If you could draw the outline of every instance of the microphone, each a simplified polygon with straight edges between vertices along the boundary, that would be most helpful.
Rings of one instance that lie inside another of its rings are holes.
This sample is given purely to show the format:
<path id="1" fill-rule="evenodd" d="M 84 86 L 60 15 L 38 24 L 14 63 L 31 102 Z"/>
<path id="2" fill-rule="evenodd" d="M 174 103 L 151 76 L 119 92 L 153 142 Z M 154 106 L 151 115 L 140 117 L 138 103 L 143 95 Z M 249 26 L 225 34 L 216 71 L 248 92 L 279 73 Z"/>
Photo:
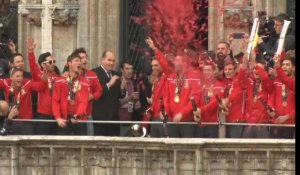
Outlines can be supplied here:
<path id="1" fill-rule="evenodd" d="M 165 109 L 163 101 L 163 97 L 160 97 L 160 110 L 162 114 L 164 117 L 165 118 L 166 118 Z"/>
<path id="2" fill-rule="evenodd" d="M 195 100 L 193 96 L 191 96 L 190 99 L 194 113 L 195 112 L 197 111 L 197 108 Z"/>
<path id="3" fill-rule="evenodd" d="M 192 105 L 193 111 L 196 112 L 197 110 L 197 108 L 194 96 L 190 96 L 190 100 Z M 199 118 L 201 117 L 197 116 L 195 117 Z M 200 123 L 202 121 L 199 121 L 199 125 Z"/>
<path id="4" fill-rule="evenodd" d="M 163 97 L 161 95 L 160 100 L 160 110 L 162 114 L 164 119 L 163 120 L 163 125 L 164 135 L 165 137 L 169 137 L 168 132 L 167 125 L 168 117 L 165 112 L 165 109 L 163 101 Z"/>
<path id="5" fill-rule="evenodd" d="M 278 115 L 275 111 L 275 110 L 271 108 L 263 98 L 261 95 L 259 98 L 258 98 L 260 102 L 261 102 L 266 109 L 267 110 L 271 112 L 274 112 L 275 114 L 275 116 L 270 118 L 277 118 L 278 116 Z"/>

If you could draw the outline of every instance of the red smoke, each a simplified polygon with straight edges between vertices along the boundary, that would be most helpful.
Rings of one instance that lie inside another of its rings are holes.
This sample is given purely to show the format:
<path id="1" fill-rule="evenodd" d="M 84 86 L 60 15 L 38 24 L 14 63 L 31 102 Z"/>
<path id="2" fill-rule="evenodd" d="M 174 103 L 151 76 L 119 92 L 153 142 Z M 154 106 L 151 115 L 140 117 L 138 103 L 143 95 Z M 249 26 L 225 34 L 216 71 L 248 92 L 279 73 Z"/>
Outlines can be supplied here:
<path id="1" fill-rule="evenodd" d="M 188 48 L 191 44 L 201 45 L 201 41 L 195 41 L 195 32 L 200 29 L 197 25 L 196 20 L 200 17 L 196 14 L 198 9 L 195 6 L 194 0 L 152 0 L 146 4 L 146 17 L 142 20 L 137 20 L 141 25 L 142 21 L 148 25 L 150 30 L 149 35 L 154 41 L 156 45 L 159 49 L 165 53 L 174 52 L 180 48 Z M 207 32 L 207 26 L 201 26 L 201 32 Z"/>

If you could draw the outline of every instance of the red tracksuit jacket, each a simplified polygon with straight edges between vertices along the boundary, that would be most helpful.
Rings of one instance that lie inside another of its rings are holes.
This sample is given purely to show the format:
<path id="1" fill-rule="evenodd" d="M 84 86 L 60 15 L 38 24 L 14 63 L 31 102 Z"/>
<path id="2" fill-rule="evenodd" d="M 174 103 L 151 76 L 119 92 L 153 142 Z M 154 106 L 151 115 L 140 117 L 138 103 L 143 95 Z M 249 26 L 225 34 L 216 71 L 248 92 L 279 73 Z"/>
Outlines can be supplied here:
<path id="1" fill-rule="evenodd" d="M 245 120 L 245 105 L 246 91 L 243 91 L 242 87 L 241 87 L 243 84 L 242 80 L 244 80 L 238 77 L 240 77 L 239 73 L 238 75 L 230 79 L 224 78 L 224 80 L 218 82 L 217 86 L 220 86 L 224 88 L 224 90 L 221 90 L 221 97 L 226 97 L 228 94 L 229 104 L 228 111 L 228 115 L 226 119 L 227 122 L 244 122 Z"/>
<path id="2" fill-rule="evenodd" d="M 283 124 L 295 124 L 295 82 L 294 84 L 293 82 L 294 86 L 292 86 L 285 84 L 286 88 L 288 88 L 287 102 L 287 106 L 285 108 L 282 104 L 283 100 L 282 91 L 282 87 L 284 84 L 280 79 L 278 76 L 274 81 L 273 85 L 273 89 L 268 102 L 271 107 L 274 108 L 276 112 L 279 116 L 286 115 L 288 114 L 291 117 Z"/>
<path id="3" fill-rule="evenodd" d="M 295 92 L 295 76 L 291 77 L 287 76 L 284 72 L 281 67 L 280 67 L 276 69 L 277 71 L 277 76 L 278 80 L 279 80 L 283 83 L 291 90 Z"/>
<path id="4" fill-rule="evenodd" d="M 262 68 L 258 66 L 255 67 L 255 68 L 260 77 L 261 81 L 261 88 L 259 88 L 257 93 L 256 100 L 255 99 L 254 94 L 254 90 L 255 80 L 253 76 L 249 77 L 249 78 L 245 76 L 247 74 L 241 69 L 239 74 L 243 75 L 244 80 L 244 88 L 247 92 L 246 109 L 246 114 L 245 118 L 246 122 L 251 123 L 269 123 L 270 119 L 266 109 L 262 103 L 258 98 L 259 97 L 263 98 L 267 103 L 268 100 L 269 92 L 272 81 L 268 76 L 267 72 Z"/>
<path id="5" fill-rule="evenodd" d="M 33 115 L 32 112 L 31 95 L 31 91 L 44 91 L 47 85 L 46 84 L 48 83 L 42 81 L 36 82 L 26 79 L 24 79 L 22 84 L 21 91 L 16 89 L 13 90 L 15 98 L 17 99 L 18 95 L 20 94 L 19 102 L 19 106 L 18 111 L 19 109 L 19 114 L 17 117 L 17 119 L 32 119 Z M 6 101 L 9 102 L 9 97 L 11 86 L 11 79 L 7 78 L 9 79 L 0 79 L 0 89 L 4 92 Z"/>
<path id="6" fill-rule="evenodd" d="M 53 72 L 48 79 L 48 84 L 44 90 L 38 92 L 38 101 L 37 112 L 41 114 L 48 115 L 52 115 L 51 102 L 51 100 L 50 87 L 53 91 L 54 83 L 55 81 L 59 79 L 59 76 L 55 73 Z M 33 52 L 32 53 L 28 53 L 29 63 L 31 73 L 33 81 L 41 81 L 42 72 L 41 71 L 35 60 L 35 56 Z"/>
<path id="7" fill-rule="evenodd" d="M 165 88 L 164 95 L 164 100 L 166 111 L 170 118 L 170 121 L 173 121 L 174 116 L 178 113 L 181 113 L 184 117 L 180 120 L 183 122 L 190 121 L 194 121 L 193 116 L 193 114 L 192 105 L 190 101 L 190 96 L 193 95 L 196 102 L 196 104 L 199 100 L 201 91 L 201 82 L 199 78 L 195 72 L 193 71 L 187 71 L 183 82 L 183 86 L 181 92 L 179 96 L 180 100 L 179 103 L 175 103 L 174 99 L 176 95 L 175 92 L 176 87 L 175 83 L 176 75 L 175 73 L 171 74 L 168 78 L 164 90 Z"/>
<path id="8" fill-rule="evenodd" d="M 68 85 L 67 82 L 67 78 L 63 77 L 55 82 L 55 85 L 52 97 L 52 111 L 55 118 L 56 119 L 58 118 L 67 119 L 68 115 L 84 115 L 79 119 L 84 120 L 88 119 L 87 118 L 86 113 L 88 103 L 89 91 L 89 85 L 87 81 L 84 77 L 80 76 L 79 77 L 79 84 L 81 85 L 81 89 L 75 93 L 75 101 L 73 105 L 69 99 L 68 101 L 69 91 Z"/>
<path id="9" fill-rule="evenodd" d="M 101 86 L 98 78 L 95 72 L 94 72 L 90 70 L 85 69 L 82 73 L 81 75 L 86 79 L 89 85 L 90 92 L 93 95 L 94 99 L 88 102 L 87 110 L 86 113 L 87 115 L 91 115 L 92 109 L 93 100 L 97 100 L 101 97 L 102 93 L 102 86 Z"/>
<path id="10" fill-rule="evenodd" d="M 167 80 L 167 78 L 172 72 L 173 71 L 171 67 L 164 56 L 163 53 L 157 50 L 156 49 L 155 54 L 157 59 L 162 69 L 163 73 L 163 74 L 159 79 L 157 83 L 157 84 L 154 85 L 152 95 L 152 102 L 151 107 L 153 111 L 153 117 L 159 117 L 160 113 L 160 97 L 164 96 L 163 95 L 164 88 Z"/>
<path id="11" fill-rule="evenodd" d="M 204 122 L 217 122 L 218 120 L 218 102 L 215 96 L 216 94 L 220 94 L 220 91 L 223 90 L 223 87 L 219 86 L 217 86 L 217 84 L 214 79 L 210 80 L 205 80 L 203 81 L 202 90 L 199 103 L 198 106 L 200 108 L 201 112 L 201 121 Z M 206 125 L 200 124 L 197 126 L 204 126 Z M 212 94 L 209 96 L 210 90 Z M 209 101 L 206 100 L 210 99 L 209 100 Z"/>

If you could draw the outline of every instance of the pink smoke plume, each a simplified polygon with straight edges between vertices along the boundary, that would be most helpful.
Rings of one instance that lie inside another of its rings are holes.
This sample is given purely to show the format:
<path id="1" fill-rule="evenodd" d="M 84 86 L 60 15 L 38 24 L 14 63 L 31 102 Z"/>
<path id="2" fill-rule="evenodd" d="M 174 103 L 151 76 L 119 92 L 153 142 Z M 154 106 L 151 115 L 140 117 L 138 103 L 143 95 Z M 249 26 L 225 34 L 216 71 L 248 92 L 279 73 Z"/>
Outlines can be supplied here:
<path id="1" fill-rule="evenodd" d="M 139 24 L 145 23 L 148 25 L 150 30 L 149 35 L 154 41 L 157 47 L 162 51 L 166 53 L 169 52 L 174 52 L 181 48 L 188 48 L 191 44 L 197 45 L 201 45 L 201 41 L 195 41 L 195 34 L 199 28 L 196 23 L 196 21 L 199 17 L 197 14 L 198 6 L 195 7 L 194 0 L 152 0 L 146 4 L 146 17 L 142 20 L 138 20 Z M 207 27 L 203 26 L 202 25 L 201 32 L 207 32 Z"/>

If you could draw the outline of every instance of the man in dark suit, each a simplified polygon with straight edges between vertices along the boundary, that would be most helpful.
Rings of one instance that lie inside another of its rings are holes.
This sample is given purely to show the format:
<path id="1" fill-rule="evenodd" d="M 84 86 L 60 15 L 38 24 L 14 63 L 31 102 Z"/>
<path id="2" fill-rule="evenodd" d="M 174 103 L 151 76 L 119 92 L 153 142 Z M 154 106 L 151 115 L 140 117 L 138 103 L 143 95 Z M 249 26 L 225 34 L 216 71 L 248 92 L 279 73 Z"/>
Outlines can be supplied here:
<path id="1" fill-rule="evenodd" d="M 113 71 L 116 61 L 114 54 L 110 51 L 105 51 L 102 55 L 101 61 L 101 65 L 99 67 L 92 70 L 96 73 L 98 77 L 103 89 L 103 93 L 101 97 L 93 102 L 92 115 L 94 120 L 115 121 L 119 120 L 118 114 L 119 104 L 119 98 L 125 97 L 126 93 L 124 89 L 125 86 L 121 84 L 120 78 L 115 71 Z M 120 124 L 98 124 L 94 123 L 94 135 L 107 136 L 119 136 L 120 130 Z"/>

